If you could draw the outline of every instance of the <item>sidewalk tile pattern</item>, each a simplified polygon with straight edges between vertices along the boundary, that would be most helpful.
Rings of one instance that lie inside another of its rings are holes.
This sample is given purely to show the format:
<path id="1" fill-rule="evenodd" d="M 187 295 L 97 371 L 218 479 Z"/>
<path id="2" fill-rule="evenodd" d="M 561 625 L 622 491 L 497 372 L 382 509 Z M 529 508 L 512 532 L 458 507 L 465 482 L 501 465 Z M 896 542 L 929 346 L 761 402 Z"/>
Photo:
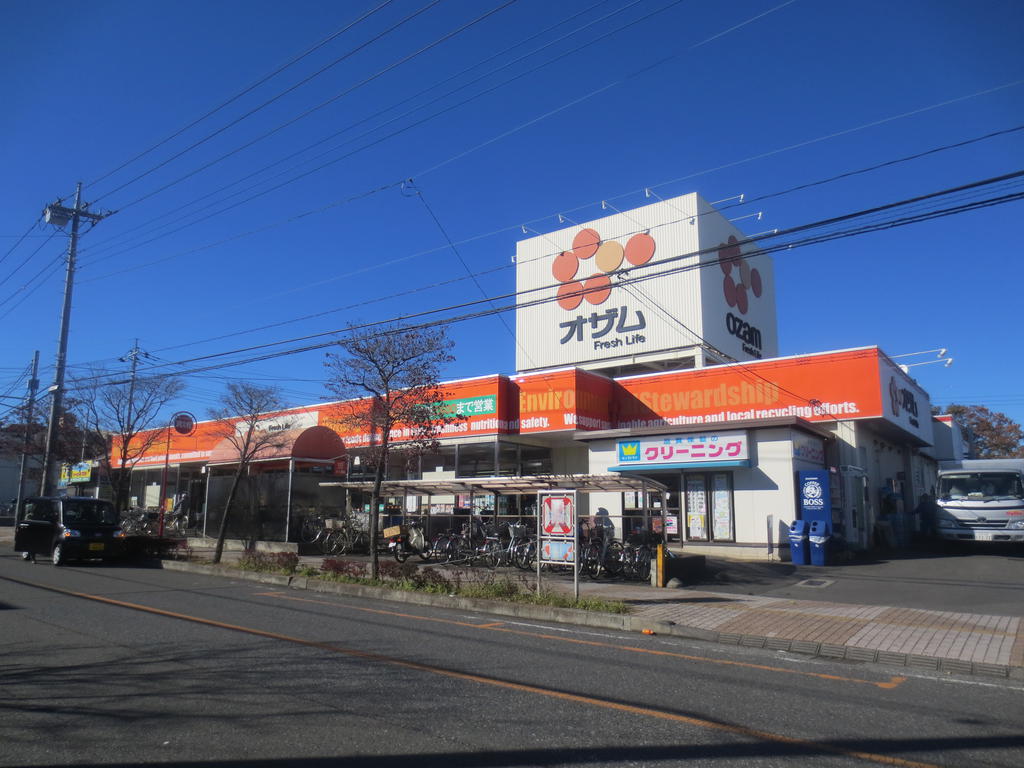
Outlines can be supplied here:
<path id="1" fill-rule="evenodd" d="M 938 658 L 978 664 L 1024 666 L 1024 628 L 1020 618 L 875 606 L 861 606 L 765 597 L 738 596 L 734 599 L 713 594 L 688 591 L 683 599 L 636 602 L 637 615 L 682 626 L 717 632 L 727 637 L 743 638 L 743 644 L 754 644 L 753 638 L 777 638 L 816 644 L 820 650 L 840 647 L 860 649 L 859 653 L 893 654 L 922 666 L 935 666 L 929 659 Z"/>

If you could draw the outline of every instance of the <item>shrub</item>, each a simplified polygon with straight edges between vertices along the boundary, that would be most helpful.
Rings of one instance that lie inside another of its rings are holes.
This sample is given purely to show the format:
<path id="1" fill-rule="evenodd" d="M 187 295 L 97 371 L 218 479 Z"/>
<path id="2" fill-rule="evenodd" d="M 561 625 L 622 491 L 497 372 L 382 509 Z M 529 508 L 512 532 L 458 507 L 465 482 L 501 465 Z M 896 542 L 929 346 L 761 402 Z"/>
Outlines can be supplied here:
<path id="1" fill-rule="evenodd" d="M 378 561 L 378 577 L 381 582 L 395 582 L 406 581 L 416 569 L 415 564 L 409 562 L 399 563 L 397 561 L 383 560 Z"/>
<path id="2" fill-rule="evenodd" d="M 248 548 L 243 554 L 239 562 L 239 567 L 245 570 L 264 572 L 284 573 L 290 575 L 296 572 L 299 562 L 299 555 L 294 552 L 264 552 Z"/>
<path id="3" fill-rule="evenodd" d="M 378 564 L 378 578 L 375 582 L 369 578 L 368 563 L 329 558 L 323 560 L 319 573 L 322 577 L 345 582 L 389 587 L 389 588 L 459 596 L 571 608 L 608 613 L 628 613 L 628 607 L 622 601 L 611 601 L 592 597 L 575 600 L 571 596 L 546 590 L 537 596 L 533 580 L 523 574 L 501 574 L 491 571 L 470 571 L 454 568 L 439 569 L 419 566 L 411 560 L 403 563 L 382 560 Z"/>
<path id="4" fill-rule="evenodd" d="M 488 599 L 496 599 L 517 601 L 529 596 L 529 592 L 525 594 L 520 585 L 507 578 L 495 578 L 491 574 L 491 578 L 467 585 L 461 590 L 461 594 L 468 597 L 476 597 Z"/>
<path id="5" fill-rule="evenodd" d="M 368 570 L 367 566 L 357 562 L 343 560 L 332 558 L 324 560 L 321 566 L 321 572 L 331 577 L 342 580 L 356 581 L 367 580 Z"/>
<path id="6" fill-rule="evenodd" d="M 458 591 L 454 583 L 438 570 L 429 568 L 416 568 L 410 579 L 411 583 L 415 589 L 427 592 L 441 594 L 452 594 Z"/>

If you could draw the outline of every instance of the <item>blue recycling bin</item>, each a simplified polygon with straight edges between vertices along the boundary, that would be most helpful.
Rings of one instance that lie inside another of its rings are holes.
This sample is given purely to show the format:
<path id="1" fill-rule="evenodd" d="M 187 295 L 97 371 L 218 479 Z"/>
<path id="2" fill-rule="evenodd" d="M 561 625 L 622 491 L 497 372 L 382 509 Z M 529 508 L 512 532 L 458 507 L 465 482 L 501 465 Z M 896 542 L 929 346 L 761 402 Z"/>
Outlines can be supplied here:
<path id="1" fill-rule="evenodd" d="M 825 521 L 814 521 L 811 525 L 808 536 L 810 549 L 810 563 L 815 566 L 825 566 L 829 564 L 829 545 L 831 536 Z"/>
<path id="2" fill-rule="evenodd" d="M 789 536 L 791 560 L 794 565 L 807 565 L 809 561 L 808 540 L 808 532 L 806 520 L 794 520 L 791 525 L 789 531 Z"/>

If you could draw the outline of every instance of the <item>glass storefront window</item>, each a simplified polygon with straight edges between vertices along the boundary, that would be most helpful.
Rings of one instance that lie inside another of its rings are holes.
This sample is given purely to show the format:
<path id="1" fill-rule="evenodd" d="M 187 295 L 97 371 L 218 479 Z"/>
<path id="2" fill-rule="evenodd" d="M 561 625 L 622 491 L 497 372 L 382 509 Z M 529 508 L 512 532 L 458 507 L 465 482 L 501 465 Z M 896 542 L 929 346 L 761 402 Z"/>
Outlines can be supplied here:
<path id="1" fill-rule="evenodd" d="M 388 467 L 386 479 L 393 480 L 418 479 L 419 471 L 419 456 L 407 450 L 395 449 L 390 449 L 388 455 Z"/>
<path id="2" fill-rule="evenodd" d="M 521 474 L 520 467 L 519 444 L 504 442 L 498 442 L 498 476 L 517 476 Z"/>
<path id="3" fill-rule="evenodd" d="M 655 491 L 647 491 L 646 512 L 649 516 L 651 532 L 660 535 L 663 531 L 670 540 L 679 537 L 680 495 L 674 482 L 670 482 L 668 477 L 659 477 L 660 481 L 669 485 L 669 489 L 665 492 Z M 642 491 L 623 492 L 623 514 L 625 518 L 640 517 L 646 514 Z"/>
<path id="4" fill-rule="evenodd" d="M 715 473 L 711 475 L 712 499 L 712 538 L 717 541 L 734 541 L 734 534 L 731 477 L 730 473 Z"/>
<path id="5" fill-rule="evenodd" d="M 553 467 L 550 447 L 540 447 L 524 445 L 520 445 L 520 474 L 524 476 L 549 474 L 553 473 Z"/>
<path id="6" fill-rule="evenodd" d="M 707 522 L 707 501 L 706 478 L 703 474 L 685 475 L 686 503 L 686 535 L 688 540 L 695 541 L 708 541 Z"/>
<path id="7" fill-rule="evenodd" d="M 348 469 L 348 479 L 351 481 L 366 481 L 374 479 L 374 468 L 368 460 L 368 451 L 365 449 L 352 450 L 349 454 Z"/>
<path id="8" fill-rule="evenodd" d="M 456 473 L 458 477 L 489 477 L 495 475 L 495 456 L 496 442 L 460 445 L 458 449 L 458 468 Z"/>
<path id="9" fill-rule="evenodd" d="M 684 483 L 686 502 L 685 528 L 687 541 L 734 541 L 735 535 L 732 477 L 729 472 L 718 473 L 687 473 L 684 477 Z"/>
<path id="10" fill-rule="evenodd" d="M 456 471 L 456 447 L 452 445 L 440 447 L 438 451 L 425 454 L 421 457 L 421 470 L 423 474 L 429 476 L 439 473 L 451 473 Z"/>

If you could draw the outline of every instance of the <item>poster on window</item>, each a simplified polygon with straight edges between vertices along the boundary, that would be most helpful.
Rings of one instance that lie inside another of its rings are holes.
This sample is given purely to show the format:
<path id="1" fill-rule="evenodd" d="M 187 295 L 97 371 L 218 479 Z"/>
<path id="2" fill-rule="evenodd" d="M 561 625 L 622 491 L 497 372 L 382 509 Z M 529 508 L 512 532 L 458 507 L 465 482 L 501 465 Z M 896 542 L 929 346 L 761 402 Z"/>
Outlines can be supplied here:
<path id="1" fill-rule="evenodd" d="M 733 540 L 731 497 L 729 479 L 729 475 L 725 473 L 715 473 L 713 477 L 713 539 L 718 540 Z"/>
<path id="2" fill-rule="evenodd" d="M 687 477 L 686 485 L 687 505 L 687 537 L 692 540 L 705 540 L 707 536 L 707 503 L 705 485 L 703 476 Z"/>

